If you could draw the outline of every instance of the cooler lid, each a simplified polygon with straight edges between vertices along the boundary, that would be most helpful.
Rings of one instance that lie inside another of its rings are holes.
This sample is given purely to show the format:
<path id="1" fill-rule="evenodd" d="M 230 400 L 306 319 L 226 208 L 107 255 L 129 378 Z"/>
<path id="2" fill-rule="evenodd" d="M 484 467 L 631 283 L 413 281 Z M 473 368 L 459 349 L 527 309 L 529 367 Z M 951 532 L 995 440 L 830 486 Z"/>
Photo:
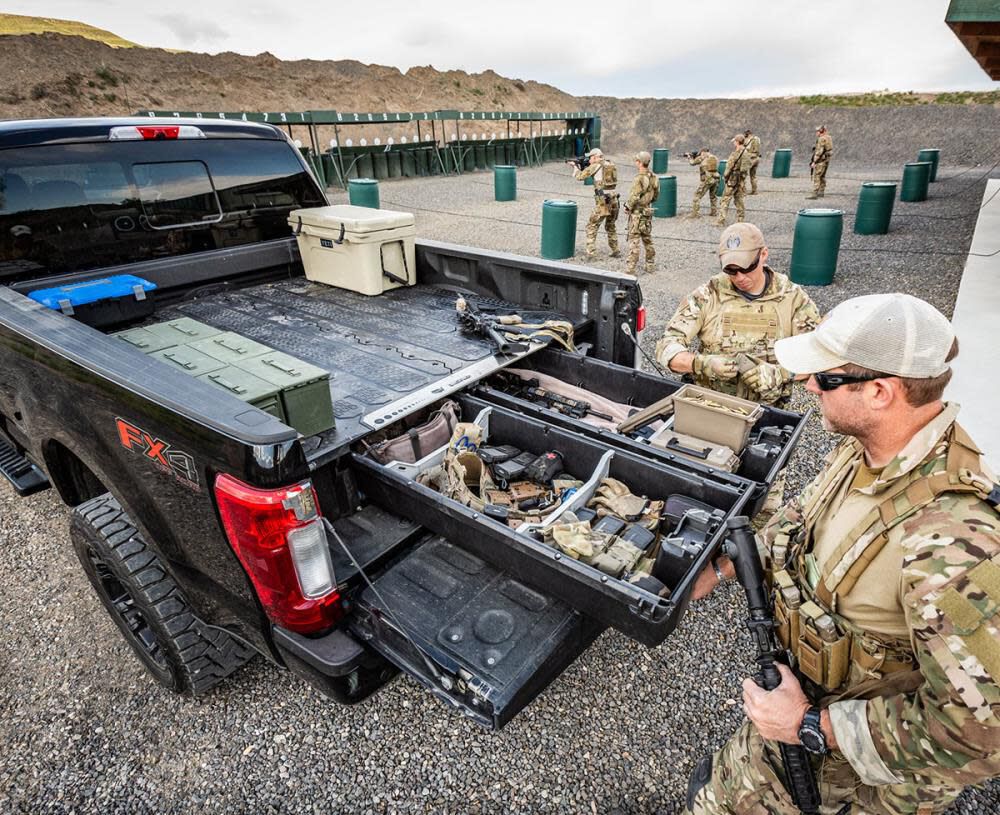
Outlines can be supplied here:
<path id="1" fill-rule="evenodd" d="M 293 210 L 288 217 L 288 223 L 293 229 L 297 228 L 299 221 L 305 226 L 334 230 L 339 230 L 342 224 L 346 233 L 369 233 L 414 226 L 415 221 L 412 213 L 408 213 L 349 205 L 335 205 L 331 206 Z"/>

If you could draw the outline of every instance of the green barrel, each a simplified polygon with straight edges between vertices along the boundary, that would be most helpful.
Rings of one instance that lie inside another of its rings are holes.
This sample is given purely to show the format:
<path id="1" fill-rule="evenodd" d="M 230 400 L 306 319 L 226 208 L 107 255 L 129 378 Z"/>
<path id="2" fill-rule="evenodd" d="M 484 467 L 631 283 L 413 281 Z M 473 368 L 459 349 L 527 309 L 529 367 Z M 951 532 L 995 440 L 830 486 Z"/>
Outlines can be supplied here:
<path id="1" fill-rule="evenodd" d="M 350 179 L 348 186 L 349 196 L 349 202 L 351 205 L 380 209 L 380 202 L 378 181 L 371 178 Z"/>
<path id="2" fill-rule="evenodd" d="M 905 165 L 900 192 L 900 201 L 915 202 L 925 201 L 928 196 L 928 189 L 932 164 L 928 161 L 910 162 Z"/>
<path id="3" fill-rule="evenodd" d="M 658 175 L 659 185 L 659 193 L 657 198 L 654 202 L 653 208 L 654 216 L 663 218 L 676 216 L 677 208 L 677 180 L 675 175 Z"/>
<path id="4" fill-rule="evenodd" d="M 451 142 L 445 146 L 442 152 L 445 173 L 449 174 L 457 171 L 459 160 L 459 148 L 455 142 Z"/>
<path id="5" fill-rule="evenodd" d="M 417 176 L 417 169 L 416 150 L 408 148 L 404 148 L 400 151 L 402 175 L 408 178 Z"/>
<path id="6" fill-rule="evenodd" d="M 331 186 L 338 181 L 339 177 L 335 164 L 335 157 L 329 152 L 324 152 L 321 156 L 321 160 L 324 174 L 327 186 Z"/>
<path id="7" fill-rule="evenodd" d="M 395 178 L 401 177 L 402 173 L 401 160 L 401 152 L 391 148 L 386 154 L 388 169 L 388 178 Z"/>
<path id="8" fill-rule="evenodd" d="M 577 205 L 575 201 L 559 200 L 545 200 L 543 204 L 541 239 L 541 256 L 547 259 L 562 259 L 572 257 L 575 251 L 576 226 L 577 222 Z"/>
<path id="9" fill-rule="evenodd" d="M 652 172 L 659 175 L 667 173 L 669 161 L 669 149 L 665 148 L 654 148 L 652 158 Z"/>
<path id="10" fill-rule="evenodd" d="M 515 140 L 507 140 L 505 144 L 505 163 L 509 165 L 515 165 L 517 157 L 517 148 Z"/>
<path id="11" fill-rule="evenodd" d="M 496 166 L 497 162 L 496 149 L 496 144 L 490 142 L 485 145 L 486 159 L 486 164 L 487 168 L 492 169 Z"/>
<path id="12" fill-rule="evenodd" d="M 776 149 L 774 154 L 772 166 L 772 178 L 785 178 L 789 177 L 792 158 L 792 149 L 783 148 L 781 149 Z"/>
<path id="13" fill-rule="evenodd" d="M 843 211 L 838 209 L 816 208 L 799 210 L 795 224 L 790 269 L 790 277 L 793 282 L 808 285 L 827 285 L 833 282 L 843 228 Z"/>
<path id="14" fill-rule="evenodd" d="M 516 200 L 516 167 L 512 165 L 498 165 L 494 165 L 494 175 L 495 201 L 511 201 Z"/>
<path id="15" fill-rule="evenodd" d="M 372 153 L 363 147 L 357 159 L 356 167 L 359 178 L 371 179 L 375 177 L 374 168 L 374 164 L 372 160 Z"/>
<path id="16" fill-rule="evenodd" d="M 474 171 L 476 168 L 474 144 L 470 142 L 460 142 L 461 157 L 462 167 L 464 171 Z"/>
<path id="17" fill-rule="evenodd" d="M 929 182 L 936 182 L 937 172 L 939 164 L 940 153 L 940 149 L 934 148 L 928 148 L 919 150 L 918 158 L 918 162 L 930 162 L 931 166 Z"/>
<path id="18" fill-rule="evenodd" d="M 718 162 L 718 168 L 719 178 L 716 193 L 718 197 L 724 196 L 726 183 L 725 180 L 725 172 L 728 160 L 726 159 L 720 159 Z"/>
<path id="19" fill-rule="evenodd" d="M 475 161 L 475 167 L 480 170 L 487 169 L 487 155 L 486 144 L 483 142 L 476 142 L 473 146 Z"/>
<path id="20" fill-rule="evenodd" d="M 377 180 L 383 180 L 389 176 L 388 163 L 388 154 L 383 150 L 372 152 L 372 157 L 374 176 Z"/>
<path id="21" fill-rule="evenodd" d="M 428 148 L 420 147 L 415 150 L 415 157 L 417 172 L 419 176 L 427 176 L 431 174 L 431 161 L 433 161 L 432 151 Z"/>
<path id="22" fill-rule="evenodd" d="M 886 234 L 889 230 L 890 221 L 896 193 L 896 182 L 864 182 L 861 188 L 854 224 L 854 233 L 859 234 Z"/>
<path id="23" fill-rule="evenodd" d="M 357 166 L 355 159 L 357 155 L 352 147 L 341 147 L 342 167 L 347 179 L 360 177 L 357 171 Z"/>

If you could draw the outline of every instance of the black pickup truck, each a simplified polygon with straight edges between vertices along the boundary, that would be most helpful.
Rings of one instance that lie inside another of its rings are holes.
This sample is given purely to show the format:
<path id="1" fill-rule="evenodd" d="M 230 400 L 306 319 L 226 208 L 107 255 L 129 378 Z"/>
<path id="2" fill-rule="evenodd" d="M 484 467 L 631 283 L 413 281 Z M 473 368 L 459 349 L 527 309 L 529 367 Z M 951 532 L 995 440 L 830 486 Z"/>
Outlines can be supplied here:
<path id="1" fill-rule="evenodd" d="M 167 688 L 188 693 L 205 692 L 259 652 L 341 702 L 360 701 L 403 669 L 444 701 L 487 727 L 501 728 L 610 625 L 649 646 L 664 641 L 685 613 L 694 576 L 718 549 L 726 517 L 755 513 L 802 431 L 803 416 L 767 407 L 754 428 L 785 431 L 771 467 L 724 472 L 496 387 L 496 372 L 513 363 L 636 407 L 645 407 L 673 393 L 682 383 L 636 370 L 637 345 L 644 321 L 640 290 L 634 277 L 417 239 L 414 284 L 371 297 L 306 280 L 288 213 L 328 203 L 300 154 L 279 129 L 259 124 L 207 120 L 83 119 L 0 123 L 0 468 L 21 495 L 52 485 L 73 510 L 69 536 L 97 594 L 146 668 Z M 366 453 L 366 440 L 447 398 L 457 401 L 461 419 L 489 427 L 490 441 L 537 454 L 558 449 L 580 480 L 612 476 L 649 498 L 687 497 L 715 509 L 706 545 L 665 597 L 576 561 L 538 539 L 430 489 L 407 466 L 382 465 Z M 328 372 L 335 428 L 303 435 L 276 416 L 142 352 L 115 332 L 184 318 L 250 339 Z M 503 355 L 484 337 L 462 331 L 454 309 L 457 295 L 481 306 L 570 321 L 575 329 L 574 353 L 533 343 L 530 352 Z M 29 294 L 131 274 L 155 286 L 136 314 L 88 321 L 70 308 L 47 306 Z"/>

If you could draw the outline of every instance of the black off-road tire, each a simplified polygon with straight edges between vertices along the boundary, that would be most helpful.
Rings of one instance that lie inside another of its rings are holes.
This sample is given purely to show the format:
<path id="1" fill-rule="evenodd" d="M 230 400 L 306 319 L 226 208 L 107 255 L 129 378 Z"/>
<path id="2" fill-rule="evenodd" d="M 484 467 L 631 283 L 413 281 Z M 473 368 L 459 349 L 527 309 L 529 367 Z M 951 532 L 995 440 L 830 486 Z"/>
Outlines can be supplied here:
<path id="1" fill-rule="evenodd" d="M 254 655 L 255 651 L 222 629 L 208 626 L 194 615 L 176 583 L 140 535 L 118 503 L 110 494 L 106 493 L 76 506 L 72 514 L 70 534 L 75 550 L 88 577 L 102 603 L 146 668 L 162 685 L 178 693 L 196 695 L 208 691 L 243 665 Z"/>

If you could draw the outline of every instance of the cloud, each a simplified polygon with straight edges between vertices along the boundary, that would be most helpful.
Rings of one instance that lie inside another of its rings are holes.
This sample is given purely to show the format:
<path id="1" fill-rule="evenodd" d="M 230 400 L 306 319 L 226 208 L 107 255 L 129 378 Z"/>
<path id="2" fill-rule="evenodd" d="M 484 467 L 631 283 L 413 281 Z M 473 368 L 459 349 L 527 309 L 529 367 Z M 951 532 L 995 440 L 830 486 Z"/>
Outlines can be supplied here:
<path id="1" fill-rule="evenodd" d="M 194 50 L 194 46 L 199 45 L 210 46 L 226 42 L 231 34 L 221 26 L 200 15 L 187 15 L 179 13 L 157 14 L 155 18 L 168 28 L 177 37 L 179 47 L 188 50 Z"/>

